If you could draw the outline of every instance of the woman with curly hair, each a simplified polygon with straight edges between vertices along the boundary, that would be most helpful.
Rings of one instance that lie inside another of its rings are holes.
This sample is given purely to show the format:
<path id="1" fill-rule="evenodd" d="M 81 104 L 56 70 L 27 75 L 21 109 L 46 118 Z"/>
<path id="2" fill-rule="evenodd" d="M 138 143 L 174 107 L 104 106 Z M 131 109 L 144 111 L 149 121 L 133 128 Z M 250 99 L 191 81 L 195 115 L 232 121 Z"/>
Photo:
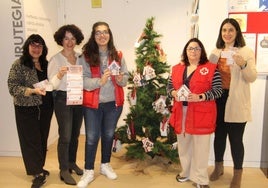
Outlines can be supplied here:
<path id="1" fill-rule="evenodd" d="M 66 74 L 68 66 L 77 65 L 78 63 L 78 57 L 80 54 L 75 51 L 74 48 L 81 43 L 84 37 L 81 31 L 77 26 L 73 25 L 64 25 L 57 30 L 54 35 L 54 38 L 57 44 L 63 47 L 63 49 L 51 58 L 48 68 L 48 73 L 49 81 L 53 84 L 54 92 L 54 107 L 55 113 L 59 128 L 58 129 L 59 137 L 57 149 L 58 151 L 58 157 L 60 172 L 60 178 L 67 184 L 76 185 L 76 182 L 71 175 L 71 172 L 74 171 L 78 175 L 82 175 L 83 173 L 82 169 L 79 168 L 76 163 L 76 158 L 78 146 L 78 138 L 80 134 L 80 129 L 82 124 L 83 114 L 81 105 L 67 105 L 66 101 L 67 79 Z"/>

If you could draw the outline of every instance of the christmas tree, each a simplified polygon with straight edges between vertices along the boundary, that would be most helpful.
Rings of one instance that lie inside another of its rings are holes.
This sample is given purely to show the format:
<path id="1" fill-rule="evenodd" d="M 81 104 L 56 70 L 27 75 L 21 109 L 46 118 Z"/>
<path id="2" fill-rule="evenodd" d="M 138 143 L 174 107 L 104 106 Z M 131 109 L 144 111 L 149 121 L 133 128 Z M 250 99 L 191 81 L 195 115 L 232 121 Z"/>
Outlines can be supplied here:
<path id="1" fill-rule="evenodd" d="M 146 25 L 143 31 L 135 45 L 136 49 L 136 70 L 130 73 L 128 100 L 130 104 L 130 111 L 124 120 L 126 125 L 120 127 L 116 130 L 115 139 L 126 145 L 126 157 L 143 160 L 149 158 L 153 158 L 156 156 L 161 156 L 166 158 L 171 162 L 178 162 L 178 157 L 177 150 L 174 146 L 176 142 L 176 136 L 172 128 L 168 124 L 168 120 L 170 112 L 170 101 L 167 96 L 166 89 L 168 73 L 170 68 L 167 64 L 166 59 L 166 55 L 160 46 L 160 42 L 158 39 L 162 36 L 153 30 L 154 21 L 154 17 L 151 18 L 147 19 Z"/>

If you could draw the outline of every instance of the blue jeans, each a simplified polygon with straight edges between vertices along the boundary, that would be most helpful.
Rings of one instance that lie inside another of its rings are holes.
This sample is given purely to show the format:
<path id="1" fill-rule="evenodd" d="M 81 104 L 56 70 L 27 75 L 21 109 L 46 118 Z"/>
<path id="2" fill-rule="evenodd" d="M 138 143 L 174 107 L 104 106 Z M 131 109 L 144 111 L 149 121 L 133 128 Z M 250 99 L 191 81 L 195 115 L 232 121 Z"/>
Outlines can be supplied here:
<path id="1" fill-rule="evenodd" d="M 101 137 L 101 163 L 108 163 L 110 162 L 113 139 L 116 126 L 119 118 L 122 112 L 122 106 L 116 107 L 114 100 L 113 102 L 100 103 L 98 109 L 89 108 L 84 106 L 84 116 L 86 135 L 85 158 L 85 169 L 94 169 L 94 164 L 99 140 Z"/>
<path id="2" fill-rule="evenodd" d="M 80 133 L 80 129 L 82 124 L 83 118 L 83 109 L 81 105 L 66 105 L 66 92 L 61 91 L 57 91 L 55 94 L 54 99 L 54 105 L 55 113 L 58 124 L 58 130 L 59 136 L 57 149 L 58 153 L 58 157 L 59 165 L 60 170 L 68 170 L 69 166 L 69 163 L 74 163 L 76 162 L 76 158 L 78 146 L 78 140 Z"/>

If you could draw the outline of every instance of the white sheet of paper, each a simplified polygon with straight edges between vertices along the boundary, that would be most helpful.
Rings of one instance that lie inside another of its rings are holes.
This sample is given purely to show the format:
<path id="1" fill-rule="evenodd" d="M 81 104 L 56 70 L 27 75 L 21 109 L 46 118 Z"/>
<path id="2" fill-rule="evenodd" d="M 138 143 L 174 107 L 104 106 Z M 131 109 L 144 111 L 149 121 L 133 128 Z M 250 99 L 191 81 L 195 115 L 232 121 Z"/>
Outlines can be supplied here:
<path id="1" fill-rule="evenodd" d="M 227 60 L 227 65 L 231 65 L 235 63 L 234 62 L 233 57 L 232 57 L 235 52 L 230 50 L 226 51 L 222 51 L 221 53 L 221 57 L 223 58 L 226 58 Z"/>
<path id="2" fill-rule="evenodd" d="M 52 91 L 53 90 L 53 86 L 51 85 L 47 79 L 44 80 L 37 83 L 33 84 L 34 88 L 45 88 L 46 91 Z"/>
<path id="3" fill-rule="evenodd" d="M 67 97 L 66 104 L 69 105 L 81 105 L 83 101 L 83 86 L 82 69 L 82 65 L 74 65 L 72 66 L 68 66 L 67 77 Z"/>

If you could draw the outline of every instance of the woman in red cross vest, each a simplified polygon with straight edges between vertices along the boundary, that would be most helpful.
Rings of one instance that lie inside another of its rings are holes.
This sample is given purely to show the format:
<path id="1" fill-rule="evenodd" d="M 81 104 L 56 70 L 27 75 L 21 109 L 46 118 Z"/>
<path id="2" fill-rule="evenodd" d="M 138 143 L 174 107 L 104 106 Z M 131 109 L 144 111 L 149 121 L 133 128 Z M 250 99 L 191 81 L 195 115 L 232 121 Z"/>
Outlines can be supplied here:
<path id="1" fill-rule="evenodd" d="M 210 135 L 214 132 L 216 125 L 216 106 L 215 99 L 220 97 L 222 92 L 221 81 L 220 75 L 216 68 L 216 65 L 209 62 L 203 45 L 199 39 L 193 38 L 188 41 L 183 50 L 182 59 L 180 63 L 172 67 L 172 70 L 167 87 L 168 94 L 175 100 L 170 118 L 170 125 L 173 126 L 177 135 L 178 149 L 182 171 L 176 178 L 178 182 L 183 182 L 190 180 L 196 183 L 196 188 L 208 188 L 209 181 L 207 169 L 208 165 L 210 145 Z M 183 93 L 184 97 L 181 97 L 182 91 L 185 91 Z"/>

